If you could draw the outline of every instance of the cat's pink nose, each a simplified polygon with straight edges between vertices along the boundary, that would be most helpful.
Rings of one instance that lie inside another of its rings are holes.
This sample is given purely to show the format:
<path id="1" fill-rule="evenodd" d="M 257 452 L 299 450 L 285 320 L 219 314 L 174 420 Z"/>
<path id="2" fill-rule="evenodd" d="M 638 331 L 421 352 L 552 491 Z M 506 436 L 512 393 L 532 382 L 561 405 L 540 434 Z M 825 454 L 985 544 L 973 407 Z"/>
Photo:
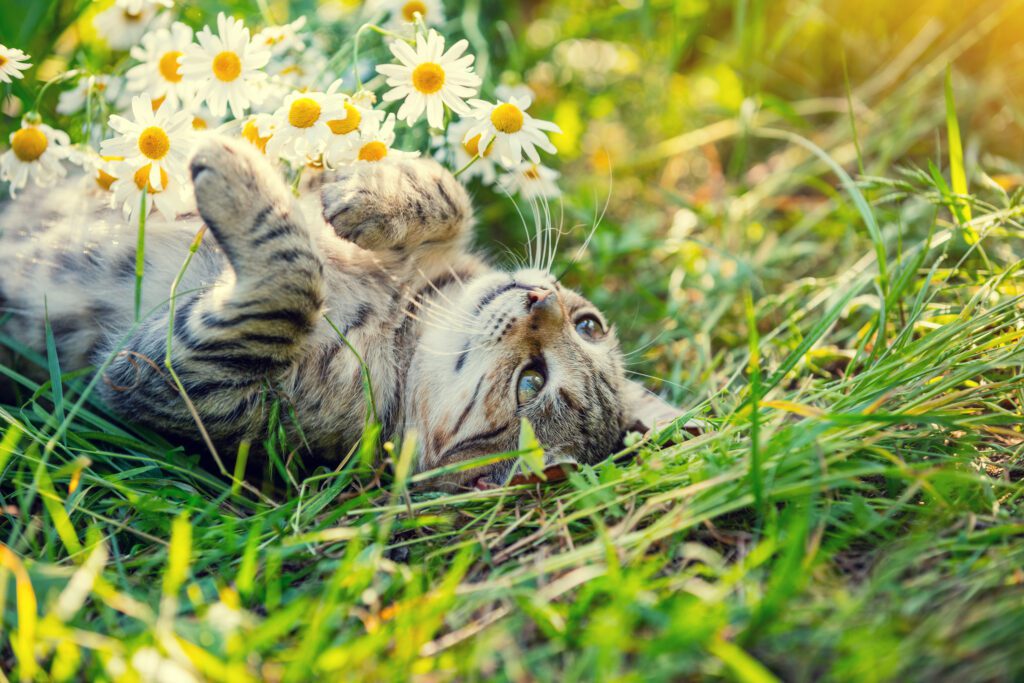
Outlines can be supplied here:
<path id="1" fill-rule="evenodd" d="M 541 289 L 532 289 L 527 294 L 528 302 L 531 309 L 545 301 L 553 293 L 549 290 Z"/>

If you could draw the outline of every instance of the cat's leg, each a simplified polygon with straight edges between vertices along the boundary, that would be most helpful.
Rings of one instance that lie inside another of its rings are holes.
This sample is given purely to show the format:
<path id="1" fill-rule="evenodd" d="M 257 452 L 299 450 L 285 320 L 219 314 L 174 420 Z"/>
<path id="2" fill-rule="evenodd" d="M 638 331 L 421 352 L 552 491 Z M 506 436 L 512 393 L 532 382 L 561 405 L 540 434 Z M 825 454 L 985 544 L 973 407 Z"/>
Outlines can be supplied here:
<path id="1" fill-rule="evenodd" d="M 463 247 L 468 240 L 472 223 L 472 208 L 466 190 L 447 169 L 430 159 L 410 159 L 384 163 L 357 163 L 334 172 L 335 181 L 324 185 L 320 191 L 324 218 L 338 235 L 370 250 L 405 249 L 421 246 L 444 245 Z"/>
<path id="2" fill-rule="evenodd" d="M 172 364 L 207 429 L 215 439 L 239 438 L 259 426 L 258 404 L 263 381 L 289 368 L 302 354 L 305 342 L 319 319 L 324 299 L 323 265 L 299 210 L 283 181 L 266 160 L 245 143 L 213 138 L 203 143 L 190 164 L 199 212 L 225 254 L 233 270 L 215 287 L 199 294 L 179 294 L 172 338 Z M 195 436 L 194 420 L 163 366 L 169 322 L 169 312 L 137 332 L 106 371 L 104 397 L 118 412 L 160 429 Z"/>

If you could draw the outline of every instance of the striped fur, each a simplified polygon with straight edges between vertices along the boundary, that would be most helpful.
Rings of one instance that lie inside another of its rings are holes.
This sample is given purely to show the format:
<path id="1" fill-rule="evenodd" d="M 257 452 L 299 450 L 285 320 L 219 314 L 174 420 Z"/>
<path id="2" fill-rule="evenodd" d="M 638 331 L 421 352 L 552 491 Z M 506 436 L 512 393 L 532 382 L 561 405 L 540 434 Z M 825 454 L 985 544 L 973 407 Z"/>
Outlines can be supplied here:
<path id="1" fill-rule="evenodd" d="M 420 449 L 418 467 L 424 469 L 516 448 L 522 417 L 529 419 L 551 458 L 593 462 L 614 450 L 624 431 L 676 414 L 625 379 L 614 331 L 595 341 L 578 335 L 574 322 L 583 314 L 599 316 L 590 303 L 540 271 L 500 272 L 470 253 L 472 210 L 463 186 L 434 161 L 421 160 L 359 165 L 317 177 L 296 200 L 269 163 L 248 144 L 210 137 L 195 155 L 191 169 L 199 215 L 148 223 L 142 321 L 133 326 L 132 296 L 135 260 L 135 228 L 104 206 L 102 193 L 84 178 L 53 190 L 28 192 L 0 212 L 0 249 L 12 267 L 0 273 L 0 306 L 13 314 L 1 331 L 42 353 L 44 322 L 48 317 L 65 371 L 112 358 L 101 383 L 104 399 L 121 415 L 172 436 L 195 439 L 196 422 L 163 366 L 171 315 L 167 294 L 195 233 L 205 224 L 207 234 L 179 288 L 171 337 L 171 363 L 215 444 L 229 451 L 243 438 L 262 441 L 270 400 L 284 400 L 299 423 L 287 422 L 294 443 L 304 442 L 320 460 L 337 461 L 359 438 L 367 415 L 360 358 L 371 378 L 377 417 L 388 436 L 416 433 Z M 516 381 L 525 363 L 542 363 L 549 380 L 538 399 L 518 405 Z M 443 479 L 439 483 L 452 489 L 486 478 L 497 481 L 511 473 L 508 463 Z M 530 292 L 551 293 L 543 306 L 532 305 Z"/>

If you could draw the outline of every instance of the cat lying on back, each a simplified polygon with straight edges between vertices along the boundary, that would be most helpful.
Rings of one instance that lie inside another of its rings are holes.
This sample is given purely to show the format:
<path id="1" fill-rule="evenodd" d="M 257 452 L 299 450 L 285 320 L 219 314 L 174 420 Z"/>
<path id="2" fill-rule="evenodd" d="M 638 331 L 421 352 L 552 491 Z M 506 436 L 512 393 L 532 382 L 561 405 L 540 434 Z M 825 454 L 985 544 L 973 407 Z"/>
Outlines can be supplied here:
<path id="1" fill-rule="evenodd" d="M 361 436 L 368 410 L 360 362 L 339 336 L 340 331 L 365 361 L 384 437 L 415 431 L 419 438 L 418 471 L 517 448 L 522 416 L 529 420 L 549 459 L 593 463 L 617 450 L 626 431 L 667 424 L 678 412 L 626 378 L 614 330 L 590 301 L 562 286 L 542 268 L 503 273 L 469 251 L 473 213 L 466 192 L 448 171 L 429 159 L 360 164 L 325 173 L 297 201 L 274 168 L 249 143 L 212 137 L 203 142 L 190 165 L 199 214 L 170 221 L 151 216 L 146 229 L 143 311 L 156 310 L 131 334 L 137 223 L 108 208 L 100 191 L 74 182 L 57 189 L 31 190 L 1 210 L 0 250 L 8 267 L 0 273 L 0 311 L 14 312 L 3 331 L 44 354 L 44 315 L 48 315 L 64 371 L 98 363 L 118 351 L 99 386 L 106 402 L 123 417 L 172 436 L 196 439 L 197 424 L 163 366 L 169 317 L 168 293 L 201 223 L 210 229 L 179 287 L 173 333 L 173 365 L 213 442 L 229 453 L 243 438 L 264 439 L 271 394 L 294 408 L 302 434 L 291 424 L 293 443 L 306 443 L 319 458 L 338 461 Z M 502 482 L 512 474 L 513 460 L 448 477 L 439 483 L 449 488 Z"/>

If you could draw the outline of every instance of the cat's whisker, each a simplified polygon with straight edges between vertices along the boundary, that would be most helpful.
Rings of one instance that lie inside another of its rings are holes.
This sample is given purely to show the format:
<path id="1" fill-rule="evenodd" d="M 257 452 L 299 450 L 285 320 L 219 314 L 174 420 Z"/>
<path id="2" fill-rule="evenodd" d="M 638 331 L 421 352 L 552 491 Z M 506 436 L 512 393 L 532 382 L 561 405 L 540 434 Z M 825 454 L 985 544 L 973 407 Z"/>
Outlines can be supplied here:
<path id="1" fill-rule="evenodd" d="M 512 203 L 523 227 L 526 237 L 526 241 L 525 245 L 527 257 L 530 257 L 530 262 L 532 265 L 532 237 L 526 219 L 515 198 L 504 186 L 498 186 L 501 191 Z"/>
<path id="2" fill-rule="evenodd" d="M 443 315 L 445 310 L 429 303 L 420 302 L 413 299 L 407 299 L 408 303 L 416 307 L 424 317 L 424 322 L 431 321 L 437 326 L 441 323 L 445 323 L 444 329 L 470 334 L 480 334 L 477 328 L 466 326 L 459 321 Z"/>
<path id="3" fill-rule="evenodd" d="M 428 315 L 435 320 L 442 321 L 462 331 L 471 332 L 476 332 L 478 324 L 478 320 L 463 320 L 455 317 L 449 309 L 442 307 L 433 299 L 421 300 L 414 296 L 412 297 L 406 297 L 406 301 L 421 311 L 424 315 Z"/>
<path id="4" fill-rule="evenodd" d="M 635 371 L 626 369 L 625 372 L 628 374 L 640 377 L 656 380 L 665 384 L 684 390 L 688 390 L 692 388 L 657 376 L 642 373 Z M 654 392 L 647 391 L 652 395 L 657 396 Z"/>
<path id="5" fill-rule="evenodd" d="M 461 309 L 458 303 L 453 300 L 433 283 L 435 282 L 428 280 L 429 286 L 435 291 L 437 295 L 445 300 L 452 308 L 449 312 L 454 318 L 462 320 L 467 323 L 476 324 L 477 319 Z M 419 274 L 426 279 L 425 275 L 421 269 L 418 269 Z"/>
<path id="6" fill-rule="evenodd" d="M 492 342 L 489 341 L 484 343 L 454 351 L 446 350 L 440 350 L 434 349 L 425 345 L 421 345 L 421 348 L 429 352 L 434 355 L 443 356 L 456 356 L 470 353 L 470 352 L 491 346 Z"/>
<path id="7" fill-rule="evenodd" d="M 403 315 L 415 321 L 438 330 L 446 332 L 452 332 L 474 336 L 480 336 L 482 333 L 478 331 L 460 329 L 444 325 L 426 318 L 421 318 L 407 309 L 403 309 Z M 429 312 L 425 312 L 425 315 L 429 315 Z"/>
<path id="8" fill-rule="evenodd" d="M 613 185 L 614 177 L 612 168 L 609 165 L 608 186 L 608 190 L 604 204 L 599 214 L 596 213 L 596 200 L 595 203 L 595 216 L 593 224 L 589 233 L 583 244 L 579 248 L 569 263 L 572 264 L 576 263 L 584 254 L 608 210 L 613 190 Z"/>

